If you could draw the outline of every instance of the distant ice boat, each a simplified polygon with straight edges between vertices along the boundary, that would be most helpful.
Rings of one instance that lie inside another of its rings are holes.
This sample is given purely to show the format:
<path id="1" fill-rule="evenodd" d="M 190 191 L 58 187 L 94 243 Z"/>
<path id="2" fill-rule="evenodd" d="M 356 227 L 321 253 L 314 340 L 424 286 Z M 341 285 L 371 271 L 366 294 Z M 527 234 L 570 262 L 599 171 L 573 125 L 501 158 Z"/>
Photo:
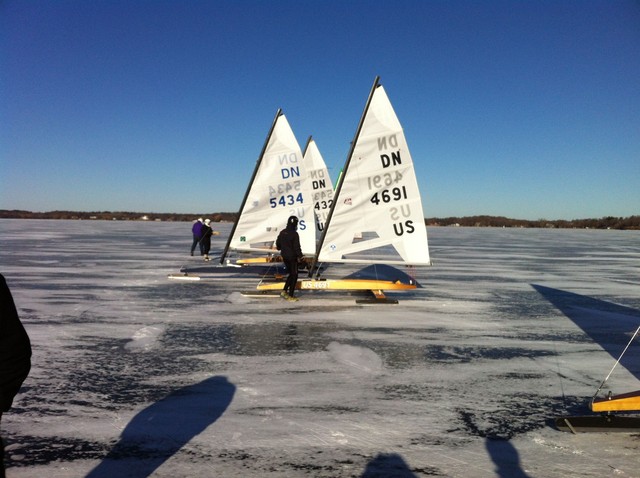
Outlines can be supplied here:
<path id="1" fill-rule="evenodd" d="M 261 254 L 272 254 L 276 252 L 273 245 L 280 229 L 286 225 L 288 217 L 294 215 L 298 217 L 299 223 L 298 229 L 302 251 L 306 255 L 313 255 L 315 251 L 315 233 L 311 186 L 302 152 L 284 113 L 279 109 L 276 114 L 272 127 L 268 135 L 245 194 L 240 210 L 238 219 L 234 225 L 219 262 L 223 265 L 229 252 Z"/>
<path id="2" fill-rule="evenodd" d="M 301 238 L 301 249 L 307 259 L 312 259 L 315 254 L 315 249 L 333 201 L 333 187 L 326 164 L 313 138 L 310 136 L 302 154 L 304 169 L 308 183 L 306 191 L 310 200 L 305 200 L 305 206 L 312 204 L 315 226 L 314 230 L 307 222 L 298 224 L 298 232 Z M 269 262 L 282 262 L 274 247 L 275 238 L 268 243 L 269 254 L 258 257 L 237 260 L 236 264 L 245 265 Z M 265 216 L 272 213 L 269 208 L 263 207 Z M 313 249 L 307 249 L 311 241 L 310 237 L 313 237 Z M 270 204 L 278 197 L 269 197 Z M 254 177 L 252 184 L 259 184 Z M 297 215 L 293 209 L 290 215 Z M 250 184 L 250 188 L 255 187 Z"/>
<path id="3" fill-rule="evenodd" d="M 314 257 L 319 231 L 325 226 L 319 221 L 324 221 L 333 196 L 333 188 L 326 165 L 315 142 L 310 136 L 303 154 L 283 111 L 278 109 L 242 201 L 238 216 L 219 260 L 220 265 L 190 266 L 182 268 L 179 274 L 171 274 L 168 278 L 184 280 L 200 280 L 206 275 L 232 272 L 238 274 L 254 274 L 280 277 L 286 272 L 274 244 L 280 229 L 286 225 L 289 216 L 294 215 L 299 219 L 298 230 L 303 254 L 310 259 Z"/>

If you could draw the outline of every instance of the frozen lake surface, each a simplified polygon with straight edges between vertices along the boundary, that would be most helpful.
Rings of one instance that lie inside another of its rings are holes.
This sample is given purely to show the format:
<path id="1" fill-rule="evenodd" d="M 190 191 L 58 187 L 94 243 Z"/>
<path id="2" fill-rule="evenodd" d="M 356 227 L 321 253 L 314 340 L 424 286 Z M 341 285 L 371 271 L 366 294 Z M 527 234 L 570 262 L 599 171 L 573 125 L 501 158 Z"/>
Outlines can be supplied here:
<path id="1" fill-rule="evenodd" d="M 388 294 L 401 302 L 397 305 L 359 305 L 347 294 L 302 292 L 298 303 L 241 296 L 259 282 L 253 277 L 205 282 L 180 282 L 166 279 L 183 266 L 202 264 L 200 257 L 189 257 L 190 223 L 0 220 L 0 263 L 33 346 L 32 370 L 12 408 L 2 419 L 8 478 L 219 477 L 640 477 L 640 434 L 572 434 L 558 431 L 553 425 L 554 416 L 587 413 L 589 401 L 640 324 L 640 231 L 430 228 L 428 232 L 434 267 L 412 271 L 423 287 L 406 294 Z M 635 340 L 601 392 L 622 393 L 640 389 L 640 342 Z M 222 250 L 231 224 L 222 224 L 212 249 Z"/>

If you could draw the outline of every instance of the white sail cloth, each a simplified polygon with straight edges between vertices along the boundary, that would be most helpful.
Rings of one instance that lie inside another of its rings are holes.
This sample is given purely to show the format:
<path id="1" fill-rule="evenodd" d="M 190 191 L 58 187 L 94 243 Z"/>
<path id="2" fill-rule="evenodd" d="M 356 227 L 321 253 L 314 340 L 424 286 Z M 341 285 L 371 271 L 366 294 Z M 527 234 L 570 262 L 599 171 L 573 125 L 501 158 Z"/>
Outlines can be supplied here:
<path id="1" fill-rule="evenodd" d="M 402 128 L 383 87 L 376 82 L 368 106 L 365 110 L 361 128 L 338 186 L 334 204 L 319 251 L 318 262 L 375 262 L 393 264 L 430 265 L 430 259 L 422 204 L 413 163 Z"/>
<path id="2" fill-rule="evenodd" d="M 260 158 L 235 228 L 227 249 L 243 252 L 263 252 L 271 250 L 279 231 L 286 226 L 288 217 L 294 215 L 299 218 L 298 229 L 303 254 L 314 255 L 316 245 L 313 206 L 309 181 L 300 147 L 284 114 L 280 113 L 277 117 Z"/>

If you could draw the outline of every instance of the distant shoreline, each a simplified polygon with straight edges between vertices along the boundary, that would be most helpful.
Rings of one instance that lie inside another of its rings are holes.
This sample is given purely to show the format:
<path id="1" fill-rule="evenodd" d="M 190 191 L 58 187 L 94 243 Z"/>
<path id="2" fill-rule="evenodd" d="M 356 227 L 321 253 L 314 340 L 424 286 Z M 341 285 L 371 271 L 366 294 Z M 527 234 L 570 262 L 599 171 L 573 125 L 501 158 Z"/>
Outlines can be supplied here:
<path id="1" fill-rule="evenodd" d="M 599 229 L 634 230 L 640 230 L 640 216 L 618 217 L 610 216 L 599 218 L 576 219 L 570 220 L 549 220 L 545 219 L 531 220 L 516 219 L 499 216 L 480 215 L 476 216 L 436 218 L 424 218 L 428 227 L 505 227 L 528 228 Z M 182 213 L 159 213 L 112 211 L 87 212 L 77 211 L 60 211 L 38 212 L 19 210 L 0 210 L 0 219 L 56 219 L 79 220 L 141 221 L 190 222 L 199 217 L 209 218 L 214 222 L 235 222 L 239 214 L 228 212 L 186 214 Z"/>

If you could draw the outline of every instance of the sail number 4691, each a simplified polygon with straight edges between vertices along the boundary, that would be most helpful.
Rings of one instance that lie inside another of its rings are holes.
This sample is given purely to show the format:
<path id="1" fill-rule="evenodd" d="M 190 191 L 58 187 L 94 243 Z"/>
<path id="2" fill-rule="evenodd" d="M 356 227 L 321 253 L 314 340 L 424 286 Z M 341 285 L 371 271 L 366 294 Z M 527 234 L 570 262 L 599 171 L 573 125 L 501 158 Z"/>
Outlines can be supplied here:
<path id="1" fill-rule="evenodd" d="M 376 192 L 372 197 L 370 201 L 374 204 L 387 203 L 394 201 L 398 201 L 403 199 L 407 199 L 407 195 L 406 186 L 397 187 L 390 189 L 385 189 L 379 192 Z"/>
<path id="2" fill-rule="evenodd" d="M 384 186 L 388 187 L 395 183 L 400 182 L 403 178 L 402 172 L 396 171 L 394 172 L 389 172 L 379 175 L 375 175 L 367 178 L 368 186 L 369 189 L 379 189 Z"/>

